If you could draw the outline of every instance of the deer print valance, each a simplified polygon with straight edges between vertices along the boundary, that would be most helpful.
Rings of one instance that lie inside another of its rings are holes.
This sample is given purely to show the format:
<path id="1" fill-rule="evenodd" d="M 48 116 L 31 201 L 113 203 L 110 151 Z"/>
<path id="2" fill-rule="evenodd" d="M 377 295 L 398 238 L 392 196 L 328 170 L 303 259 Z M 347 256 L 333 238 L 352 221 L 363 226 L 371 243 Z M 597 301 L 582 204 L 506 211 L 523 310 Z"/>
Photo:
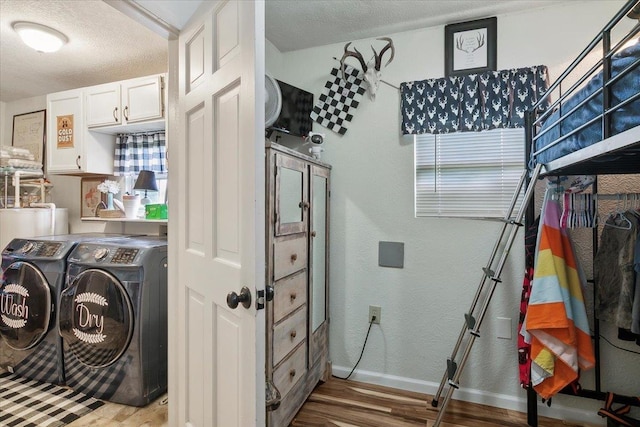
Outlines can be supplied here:
<path id="1" fill-rule="evenodd" d="M 549 86 L 546 66 L 541 65 L 517 69 L 511 69 L 435 79 L 401 83 L 402 134 L 444 133 L 464 131 L 479 131 L 500 128 L 524 127 L 524 112 L 533 106 Z"/>

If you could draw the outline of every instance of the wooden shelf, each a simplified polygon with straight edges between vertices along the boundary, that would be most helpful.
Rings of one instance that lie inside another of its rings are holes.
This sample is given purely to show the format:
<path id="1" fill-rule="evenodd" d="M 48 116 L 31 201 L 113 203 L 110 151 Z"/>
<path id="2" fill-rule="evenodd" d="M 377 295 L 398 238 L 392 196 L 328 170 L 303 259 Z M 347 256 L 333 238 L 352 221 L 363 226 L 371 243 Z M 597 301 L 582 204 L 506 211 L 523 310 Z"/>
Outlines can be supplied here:
<path id="1" fill-rule="evenodd" d="M 165 224 L 169 221 L 166 219 L 152 219 L 130 218 L 113 218 L 91 217 L 82 217 L 81 219 L 82 221 L 99 222 L 115 222 L 138 223 L 154 223 Z"/>

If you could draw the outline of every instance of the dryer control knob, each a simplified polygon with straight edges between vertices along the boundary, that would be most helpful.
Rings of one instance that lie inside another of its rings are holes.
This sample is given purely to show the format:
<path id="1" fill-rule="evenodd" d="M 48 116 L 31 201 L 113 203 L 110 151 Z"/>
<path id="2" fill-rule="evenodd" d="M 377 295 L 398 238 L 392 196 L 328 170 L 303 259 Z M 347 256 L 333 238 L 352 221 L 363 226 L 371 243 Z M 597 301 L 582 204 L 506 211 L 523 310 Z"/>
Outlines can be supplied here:
<path id="1" fill-rule="evenodd" d="M 25 254 L 30 252 L 31 251 L 32 251 L 35 246 L 36 245 L 32 242 L 27 242 L 21 247 L 20 252 L 25 253 Z"/>
<path id="2" fill-rule="evenodd" d="M 109 254 L 109 250 L 106 248 L 99 248 L 95 250 L 93 254 L 95 260 L 98 261 L 102 260 L 103 259 Z"/>

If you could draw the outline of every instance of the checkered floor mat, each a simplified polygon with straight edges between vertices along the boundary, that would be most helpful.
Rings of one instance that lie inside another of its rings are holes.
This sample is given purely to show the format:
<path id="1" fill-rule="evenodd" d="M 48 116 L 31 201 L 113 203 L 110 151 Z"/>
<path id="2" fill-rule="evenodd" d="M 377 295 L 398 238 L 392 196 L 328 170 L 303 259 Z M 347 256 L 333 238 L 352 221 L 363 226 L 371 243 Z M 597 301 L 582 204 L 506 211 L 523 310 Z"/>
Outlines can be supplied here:
<path id="1" fill-rule="evenodd" d="M 0 375 L 0 426 L 13 427 L 56 427 L 63 426 L 98 408 L 105 403 L 77 392 L 51 384 L 42 383 L 22 378 L 12 374 L 5 373 Z"/>

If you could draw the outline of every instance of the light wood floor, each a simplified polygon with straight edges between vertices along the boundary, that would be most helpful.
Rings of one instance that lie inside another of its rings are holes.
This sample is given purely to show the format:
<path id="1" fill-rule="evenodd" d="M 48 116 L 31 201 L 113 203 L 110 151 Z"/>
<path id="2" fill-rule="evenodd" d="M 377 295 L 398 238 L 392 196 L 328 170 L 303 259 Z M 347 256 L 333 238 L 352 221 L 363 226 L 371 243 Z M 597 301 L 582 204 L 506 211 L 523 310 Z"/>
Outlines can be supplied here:
<path id="1" fill-rule="evenodd" d="M 363 427 L 397 427 L 432 426 L 438 414 L 438 408 L 431 407 L 432 396 L 423 394 L 333 378 L 317 387 L 292 422 L 292 426 Z M 525 413 L 452 400 L 448 406 L 441 427 L 527 427 Z M 564 422 L 560 420 L 539 417 L 539 427 L 593 427 L 589 424 L 580 424 Z"/>
<path id="2" fill-rule="evenodd" d="M 430 404 L 432 397 L 428 395 L 351 381 L 332 379 L 317 387 L 292 422 L 291 426 L 318 427 L 431 427 L 437 415 L 438 408 L 432 408 Z M 107 402 L 104 406 L 68 425 L 70 427 L 168 427 L 166 396 L 162 397 L 144 408 L 136 408 Z M 449 405 L 441 427 L 527 427 L 526 414 L 523 413 L 453 400 Z M 578 424 L 540 417 L 539 427 L 593 427 L 589 424 Z"/>
<path id="3" fill-rule="evenodd" d="M 123 405 L 107 402 L 101 407 L 67 425 L 67 427 L 168 427 L 168 414 L 167 397 L 166 394 L 145 407 L 141 408 Z"/>

